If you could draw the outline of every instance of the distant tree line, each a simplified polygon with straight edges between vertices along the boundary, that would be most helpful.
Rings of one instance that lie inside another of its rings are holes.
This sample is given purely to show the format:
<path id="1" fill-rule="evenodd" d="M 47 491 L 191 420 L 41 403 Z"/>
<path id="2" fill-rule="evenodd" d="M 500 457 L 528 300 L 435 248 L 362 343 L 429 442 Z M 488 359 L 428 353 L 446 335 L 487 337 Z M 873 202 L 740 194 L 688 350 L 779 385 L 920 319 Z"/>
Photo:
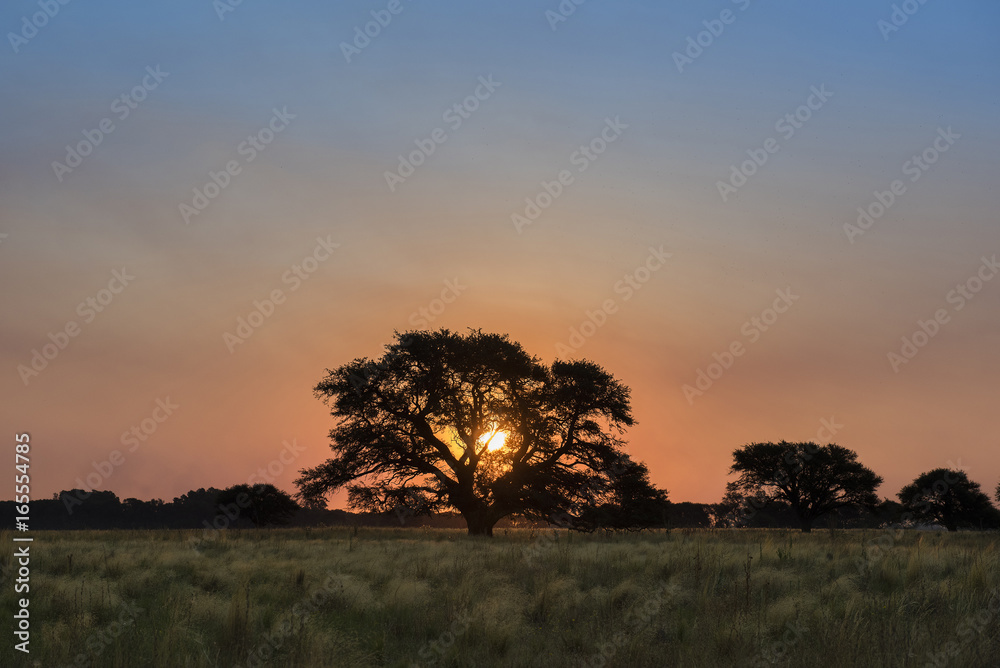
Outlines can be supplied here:
<path id="1" fill-rule="evenodd" d="M 813 528 L 864 528 L 937 526 L 946 530 L 1000 528 L 1000 511 L 963 471 L 941 468 L 920 475 L 897 494 L 898 501 L 879 499 L 866 487 L 882 480 L 859 464 L 855 453 L 841 446 L 783 442 L 778 444 L 750 444 L 735 451 L 732 471 L 741 475 L 727 486 L 725 498 L 719 503 L 666 502 L 658 516 L 623 517 L 623 505 L 607 504 L 591 518 L 593 527 L 604 529 L 651 528 Z M 121 498 L 111 491 L 66 490 L 48 499 L 31 501 L 31 527 L 40 530 L 92 529 L 220 529 L 277 526 L 356 526 L 465 528 L 466 522 L 459 513 L 417 514 L 404 505 L 382 512 L 352 512 L 299 505 L 290 495 L 272 485 L 243 485 L 220 489 L 212 487 L 190 491 L 170 501 Z M 552 523 L 517 517 L 499 523 L 499 527 L 547 526 Z M 0 500 L 0 516 L 8 527 L 14 522 L 15 502 Z M 1000 502 L 1000 484 L 994 494 Z"/>
<path id="2" fill-rule="evenodd" d="M 76 529 L 187 529 L 203 528 L 213 523 L 219 515 L 226 516 L 230 527 L 251 527 L 284 524 L 291 522 L 300 511 L 298 504 L 285 492 L 269 484 L 255 485 L 237 485 L 226 489 L 204 488 L 190 491 L 168 503 L 159 498 L 146 501 L 135 498 L 121 499 L 112 491 L 65 490 L 48 499 L 32 501 L 30 510 L 31 528 L 41 530 Z M 0 512 L 12 522 L 15 512 L 14 501 L 0 501 Z M 336 520 L 339 511 L 325 511 L 327 521 Z"/>
<path id="3" fill-rule="evenodd" d="M 343 510 L 301 506 L 285 492 L 271 485 L 257 485 L 257 494 L 249 485 L 237 485 L 224 489 L 212 487 L 192 490 L 170 501 L 160 499 L 142 500 L 133 497 L 121 499 L 112 491 L 71 489 L 54 494 L 50 499 L 33 500 L 30 504 L 30 527 L 34 530 L 236 529 L 284 525 L 293 527 L 352 526 L 428 526 L 442 528 L 458 528 L 466 525 L 458 513 L 443 513 L 432 516 L 417 516 L 399 509 L 378 513 L 356 513 Z M 15 501 L 0 501 L 0 519 L 4 526 L 12 526 L 16 513 Z M 510 521 L 502 526 L 514 526 Z"/>

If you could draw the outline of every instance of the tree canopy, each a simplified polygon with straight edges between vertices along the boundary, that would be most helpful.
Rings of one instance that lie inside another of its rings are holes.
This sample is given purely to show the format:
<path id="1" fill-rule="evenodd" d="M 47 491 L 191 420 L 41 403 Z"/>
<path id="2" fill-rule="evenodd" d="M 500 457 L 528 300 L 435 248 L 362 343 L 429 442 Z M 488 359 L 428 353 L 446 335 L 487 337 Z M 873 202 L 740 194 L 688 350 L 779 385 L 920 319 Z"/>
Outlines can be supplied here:
<path id="1" fill-rule="evenodd" d="M 804 532 L 810 531 L 815 520 L 837 509 L 852 506 L 874 508 L 878 502 L 875 491 L 883 479 L 861 464 L 856 453 L 850 449 L 834 444 L 820 446 L 811 442 L 794 443 L 783 441 L 777 443 L 751 443 L 734 451 L 730 473 L 739 474 L 739 478 L 727 485 L 727 501 L 732 504 L 737 500 L 744 506 L 762 508 L 771 503 L 787 503 L 795 513 Z"/>
<path id="2" fill-rule="evenodd" d="M 279 489 L 272 484 L 259 483 L 254 485 L 246 484 L 233 485 L 218 493 L 216 501 L 220 507 L 227 506 L 231 507 L 234 513 L 249 520 L 257 527 L 286 524 L 300 507 L 287 492 Z"/>
<path id="3" fill-rule="evenodd" d="M 970 480 L 964 472 L 945 468 L 938 468 L 920 475 L 911 483 L 900 490 L 898 497 L 903 506 L 916 520 L 939 523 L 950 531 L 956 531 L 960 528 L 993 528 L 1000 525 L 1000 511 L 993 507 L 988 497 L 981 489 L 980 484 Z"/>
<path id="4" fill-rule="evenodd" d="M 588 361 L 556 361 L 547 366 L 506 336 L 472 330 L 463 335 L 444 330 L 397 333 L 379 360 L 359 358 L 330 371 L 315 387 L 315 395 L 329 405 L 337 423 L 330 433 L 334 458 L 303 472 L 297 483 L 301 500 L 312 503 L 345 486 L 351 507 L 377 512 L 403 507 L 418 513 L 455 509 L 465 518 L 470 534 L 491 535 L 496 521 L 509 516 L 548 520 L 577 529 L 592 530 L 604 519 L 620 524 L 649 522 L 666 503 L 666 493 L 651 486 L 645 466 L 628 458 L 622 436 L 633 423 L 629 389 L 598 364 Z"/>

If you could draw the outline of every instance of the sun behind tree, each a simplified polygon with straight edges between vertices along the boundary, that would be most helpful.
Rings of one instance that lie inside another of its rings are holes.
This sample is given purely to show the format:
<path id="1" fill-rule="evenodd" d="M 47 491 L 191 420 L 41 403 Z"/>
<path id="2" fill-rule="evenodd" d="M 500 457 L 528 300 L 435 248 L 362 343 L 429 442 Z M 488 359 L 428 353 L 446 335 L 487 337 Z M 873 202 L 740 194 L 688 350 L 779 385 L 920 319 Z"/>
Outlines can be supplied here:
<path id="1" fill-rule="evenodd" d="M 667 494 L 651 486 L 645 466 L 622 453 L 624 428 L 633 425 L 628 388 L 593 361 L 556 361 L 549 367 L 503 335 L 471 331 L 464 336 L 445 330 L 400 333 L 378 361 L 362 358 L 329 371 L 315 388 L 316 396 L 328 404 L 338 421 L 330 433 L 335 457 L 316 467 L 304 470 L 297 482 L 300 499 L 313 502 L 345 486 L 351 507 L 377 512 L 404 507 L 419 512 L 455 509 L 465 518 L 470 534 L 491 535 L 496 522 L 511 515 L 553 521 L 577 529 L 592 530 L 603 516 L 621 524 L 639 526 L 653 517 L 662 519 Z"/>
<path id="2" fill-rule="evenodd" d="M 488 451 L 495 451 L 504 448 L 508 436 L 507 432 L 498 430 L 493 432 L 485 434 L 480 438 L 480 442 L 486 444 Z"/>

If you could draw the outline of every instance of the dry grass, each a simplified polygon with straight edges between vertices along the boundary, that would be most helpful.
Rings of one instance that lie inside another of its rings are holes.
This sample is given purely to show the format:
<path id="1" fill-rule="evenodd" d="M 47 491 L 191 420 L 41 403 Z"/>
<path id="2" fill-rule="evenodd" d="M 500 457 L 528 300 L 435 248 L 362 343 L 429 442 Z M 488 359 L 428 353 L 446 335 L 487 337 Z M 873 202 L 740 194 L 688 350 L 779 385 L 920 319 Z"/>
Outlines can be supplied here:
<path id="1" fill-rule="evenodd" d="M 192 550 L 189 532 L 146 531 L 38 533 L 32 548 L 32 655 L 0 659 L 2 665 L 78 666 L 353 666 L 757 666 L 959 666 L 967 668 L 1000 666 L 1000 535 L 993 533 L 790 532 L 773 530 L 699 531 L 590 536 L 509 530 L 488 541 L 448 530 L 303 529 L 232 532 Z M 10 534 L 0 534 L 0 567 L 11 563 Z M 9 579 L 1 594 L 5 610 L 15 608 Z"/>

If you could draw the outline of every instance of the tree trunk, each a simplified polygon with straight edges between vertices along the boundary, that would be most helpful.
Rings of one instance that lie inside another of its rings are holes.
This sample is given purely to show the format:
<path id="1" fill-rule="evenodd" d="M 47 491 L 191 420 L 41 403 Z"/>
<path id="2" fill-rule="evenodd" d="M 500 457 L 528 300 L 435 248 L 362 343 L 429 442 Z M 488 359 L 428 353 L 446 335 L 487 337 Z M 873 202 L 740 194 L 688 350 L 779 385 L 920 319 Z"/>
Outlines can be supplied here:
<path id="1" fill-rule="evenodd" d="M 497 523 L 497 518 L 493 516 L 487 508 L 476 508 L 476 509 L 462 511 L 462 515 L 465 519 L 465 523 L 469 528 L 469 536 L 493 536 L 493 525 Z"/>
<path id="2" fill-rule="evenodd" d="M 800 524 L 802 532 L 807 533 L 811 532 L 812 528 L 812 518 L 800 517 Z"/>
<path id="3" fill-rule="evenodd" d="M 485 511 L 462 513 L 467 523 L 468 535 L 476 535 L 492 537 L 493 533 L 493 527 L 497 521 L 490 518 Z"/>

